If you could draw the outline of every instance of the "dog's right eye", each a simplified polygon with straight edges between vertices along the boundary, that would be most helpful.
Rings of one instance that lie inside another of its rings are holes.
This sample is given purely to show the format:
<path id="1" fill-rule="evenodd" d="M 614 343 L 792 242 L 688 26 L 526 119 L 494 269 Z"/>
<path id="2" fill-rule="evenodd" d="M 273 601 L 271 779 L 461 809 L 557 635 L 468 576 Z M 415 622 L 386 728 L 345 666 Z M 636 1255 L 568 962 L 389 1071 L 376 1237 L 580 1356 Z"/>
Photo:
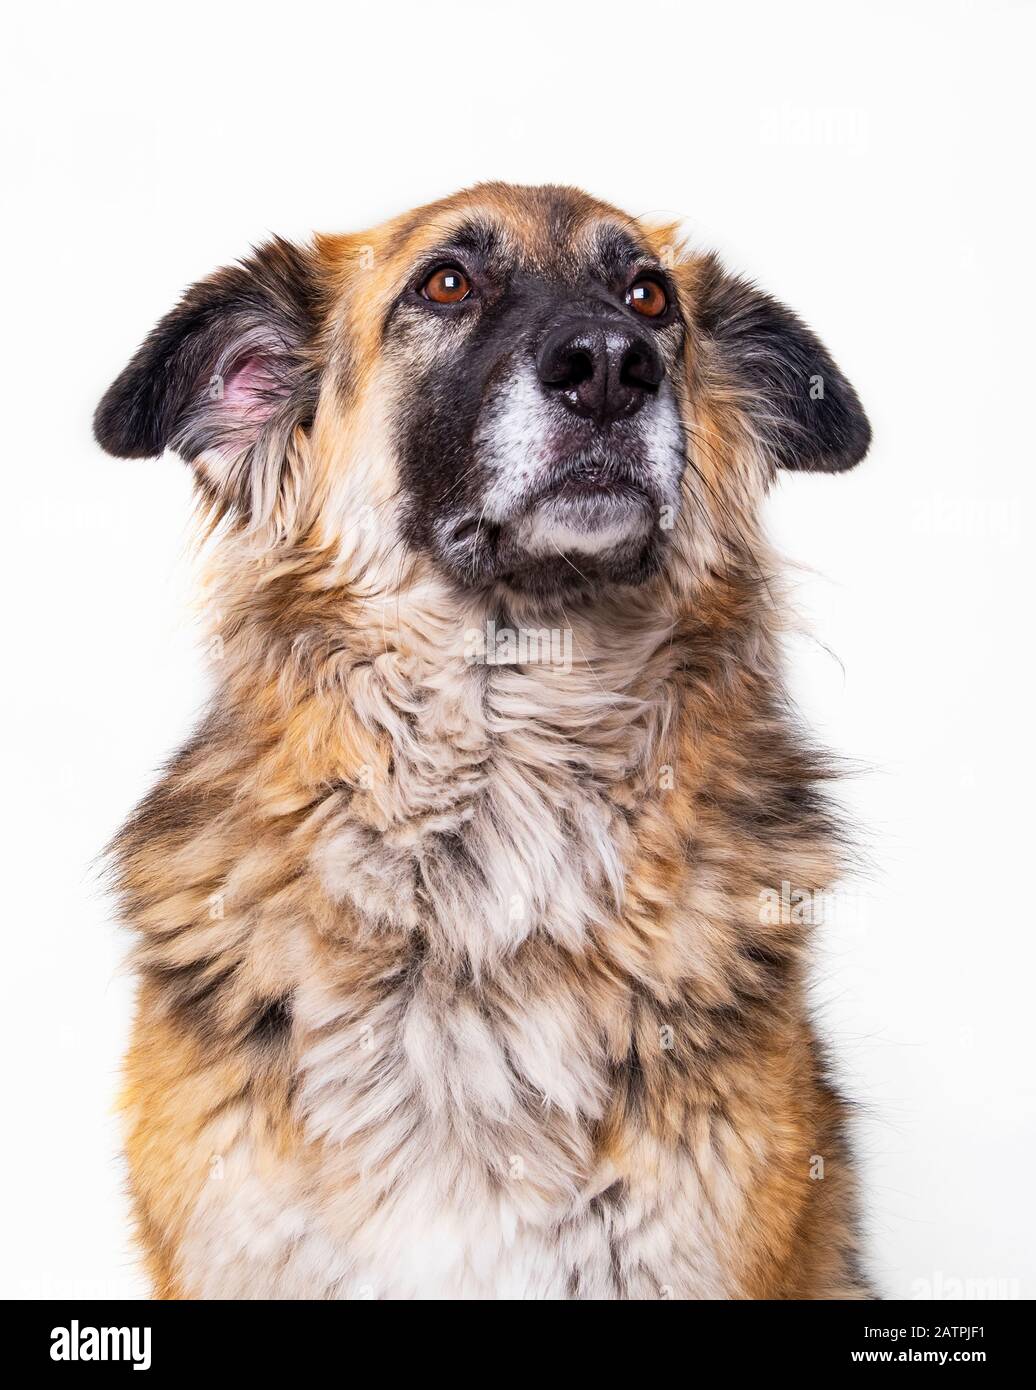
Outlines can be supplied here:
<path id="1" fill-rule="evenodd" d="M 454 266 L 445 266 L 438 269 L 428 276 L 421 288 L 421 295 L 430 301 L 441 304 L 450 304 L 457 303 L 466 298 L 471 293 L 471 284 L 464 272 Z"/>

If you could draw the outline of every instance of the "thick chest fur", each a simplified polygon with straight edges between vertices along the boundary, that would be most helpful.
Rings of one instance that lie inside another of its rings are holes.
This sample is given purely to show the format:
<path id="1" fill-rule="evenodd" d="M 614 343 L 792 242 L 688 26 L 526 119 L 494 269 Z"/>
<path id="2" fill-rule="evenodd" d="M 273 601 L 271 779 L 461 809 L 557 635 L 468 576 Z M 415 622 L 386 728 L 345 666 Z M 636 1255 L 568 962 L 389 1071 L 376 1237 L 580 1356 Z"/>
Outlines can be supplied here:
<path id="1" fill-rule="evenodd" d="M 204 1183 L 188 1222 L 182 1257 L 183 1276 L 198 1293 L 224 1297 L 410 1298 L 721 1297 L 733 1291 L 728 1238 L 744 1207 L 728 1161 L 749 1156 L 726 1123 L 701 1109 L 693 1138 L 674 1149 L 625 1108 L 619 1038 L 612 1038 L 580 997 L 580 981 L 552 978 L 548 960 L 476 987 L 445 979 L 436 965 L 414 961 L 386 972 L 374 957 L 361 962 L 351 955 L 338 968 L 366 974 L 362 988 L 342 987 L 327 969 L 295 994 L 292 1044 L 298 1134 L 287 1150 L 276 1150 L 266 1135 L 277 1126 L 256 1096 L 220 1141 L 219 1180 Z"/>
<path id="2" fill-rule="evenodd" d="M 402 660 L 353 675 L 352 706 L 392 747 L 316 799 L 292 794 L 261 768 L 251 784 L 276 791 L 275 811 L 202 797 L 188 835 L 173 831 L 138 912 L 146 986 L 130 1073 L 131 1164 L 143 1217 L 158 1234 L 158 1279 L 172 1291 L 211 1297 L 728 1297 L 759 1287 L 761 1251 L 790 1251 L 809 1204 L 809 1171 L 826 1125 L 836 1147 L 837 1114 L 828 1115 L 794 981 L 794 944 L 779 927 L 760 933 L 757 892 L 771 862 L 766 823 L 749 819 L 739 847 L 728 813 L 670 786 L 677 751 L 665 701 L 603 690 L 589 674 L 439 668 L 420 690 Z M 156 833 L 197 780 L 191 754 L 155 796 L 144 854 L 153 867 Z M 182 927 L 184 913 L 217 897 L 218 917 Z M 803 878 L 818 871 L 811 846 L 801 858 Z"/>

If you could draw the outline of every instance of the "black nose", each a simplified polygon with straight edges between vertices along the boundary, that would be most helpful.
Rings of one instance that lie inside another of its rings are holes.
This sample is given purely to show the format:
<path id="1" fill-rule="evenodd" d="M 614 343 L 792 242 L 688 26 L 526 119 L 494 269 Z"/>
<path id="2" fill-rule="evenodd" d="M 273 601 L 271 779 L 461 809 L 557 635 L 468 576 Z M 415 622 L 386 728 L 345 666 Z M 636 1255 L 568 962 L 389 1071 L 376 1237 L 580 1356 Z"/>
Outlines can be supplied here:
<path id="1" fill-rule="evenodd" d="M 601 424 L 635 412 L 649 395 L 656 391 L 663 378 L 663 366 L 659 352 L 647 332 L 625 323 L 592 319 L 569 320 L 550 331 L 541 343 L 537 356 L 537 369 L 540 380 L 548 390 L 558 395 L 570 409 Z"/>

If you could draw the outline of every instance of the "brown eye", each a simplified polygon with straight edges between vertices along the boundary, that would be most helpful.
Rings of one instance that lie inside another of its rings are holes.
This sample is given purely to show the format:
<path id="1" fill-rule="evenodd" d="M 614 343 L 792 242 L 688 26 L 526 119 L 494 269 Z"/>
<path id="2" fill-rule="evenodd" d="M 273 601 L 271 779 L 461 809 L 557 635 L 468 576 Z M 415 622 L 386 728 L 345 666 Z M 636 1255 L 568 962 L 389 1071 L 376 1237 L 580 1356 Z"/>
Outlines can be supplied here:
<path id="1" fill-rule="evenodd" d="M 433 302 L 443 304 L 451 304 L 459 302 L 467 297 L 471 290 L 470 282 L 464 273 L 456 267 L 448 266 L 434 271 L 423 284 L 421 291 L 423 297 Z"/>
<path id="2" fill-rule="evenodd" d="M 668 299 L 661 285 L 652 279 L 642 278 L 633 283 L 626 295 L 626 301 L 636 312 L 647 317 L 660 317 L 668 307 Z"/>

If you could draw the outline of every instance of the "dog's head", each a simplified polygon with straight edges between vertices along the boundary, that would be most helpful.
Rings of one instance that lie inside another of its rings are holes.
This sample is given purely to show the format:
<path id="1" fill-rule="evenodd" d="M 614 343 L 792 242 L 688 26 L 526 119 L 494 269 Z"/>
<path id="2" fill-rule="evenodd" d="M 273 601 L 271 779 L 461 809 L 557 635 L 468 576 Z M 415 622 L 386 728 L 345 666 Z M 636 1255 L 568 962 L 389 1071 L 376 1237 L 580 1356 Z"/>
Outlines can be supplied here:
<path id="1" fill-rule="evenodd" d="M 191 463 L 205 498 L 234 526 L 293 544 L 306 537 L 342 547 L 352 534 L 357 556 L 408 548 L 460 588 L 548 598 L 635 584 L 739 544 L 759 493 L 777 466 L 826 472 L 852 467 L 866 452 L 870 430 L 855 393 L 818 340 L 792 313 L 745 282 L 728 276 L 713 257 L 682 254 L 672 228 L 649 228 L 573 189 L 485 185 L 409 214 L 364 235 L 318 237 L 308 249 L 277 241 L 194 287 L 153 332 L 102 400 L 94 423 L 99 443 L 116 456 L 154 456 L 170 446 Z"/>

